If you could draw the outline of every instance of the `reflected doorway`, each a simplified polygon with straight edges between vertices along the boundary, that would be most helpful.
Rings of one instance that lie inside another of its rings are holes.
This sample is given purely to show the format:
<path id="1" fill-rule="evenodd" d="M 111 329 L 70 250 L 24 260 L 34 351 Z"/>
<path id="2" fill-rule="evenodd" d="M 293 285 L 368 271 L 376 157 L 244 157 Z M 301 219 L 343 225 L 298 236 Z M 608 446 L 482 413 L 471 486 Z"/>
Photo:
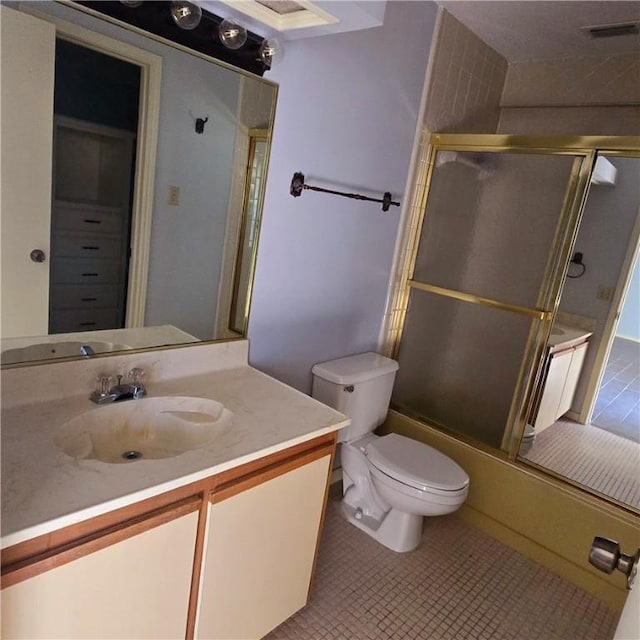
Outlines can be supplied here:
<path id="1" fill-rule="evenodd" d="M 640 337 L 640 324 L 637 319 L 640 312 L 638 297 L 640 293 L 640 273 L 637 260 L 635 269 L 622 311 L 620 315 L 620 320 L 606 364 L 596 399 L 591 422 L 595 426 L 640 444 Z"/>
<path id="2" fill-rule="evenodd" d="M 640 453 L 640 308 L 638 301 L 640 295 L 637 271 L 638 238 L 640 231 L 640 186 L 637 180 L 640 158 L 611 156 L 607 159 L 617 168 L 617 177 L 613 185 L 592 185 L 575 242 L 575 250 L 583 254 L 584 269 L 570 268 L 562 293 L 556 318 L 592 329 L 588 355 L 576 387 L 570 409 L 532 439 L 525 438 L 520 449 L 521 459 L 622 504 L 640 510 L 640 479 L 637 472 Z"/>

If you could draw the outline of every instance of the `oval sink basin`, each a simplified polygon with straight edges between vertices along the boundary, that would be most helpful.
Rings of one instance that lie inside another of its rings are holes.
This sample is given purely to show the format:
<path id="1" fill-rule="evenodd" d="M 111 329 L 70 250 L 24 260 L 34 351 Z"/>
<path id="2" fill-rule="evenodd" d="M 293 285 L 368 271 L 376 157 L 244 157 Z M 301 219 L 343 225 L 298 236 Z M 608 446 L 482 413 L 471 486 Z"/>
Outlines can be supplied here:
<path id="1" fill-rule="evenodd" d="M 174 397 L 168 396 L 129 400 L 100 407 L 77 416 L 58 428 L 54 436 L 54 443 L 68 455 L 76 459 L 95 459 L 109 463 L 117 463 L 173 457 L 188 451 L 208 446 L 232 427 L 232 413 L 217 401 L 192 397 Z"/>

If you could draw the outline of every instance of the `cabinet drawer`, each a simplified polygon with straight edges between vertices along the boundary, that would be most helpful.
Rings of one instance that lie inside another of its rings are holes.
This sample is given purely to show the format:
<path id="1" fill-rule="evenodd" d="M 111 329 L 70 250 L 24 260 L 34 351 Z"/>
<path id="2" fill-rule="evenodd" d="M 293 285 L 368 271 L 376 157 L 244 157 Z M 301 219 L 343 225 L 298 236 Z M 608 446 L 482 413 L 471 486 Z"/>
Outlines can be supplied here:
<path id="1" fill-rule="evenodd" d="M 120 236 L 112 236 L 101 234 L 88 234 L 62 233 L 53 235 L 51 250 L 52 256 L 67 257 L 110 258 L 119 258 L 122 253 L 122 240 Z"/>
<path id="2" fill-rule="evenodd" d="M 86 285 L 58 284 L 51 288 L 51 307 L 57 310 L 64 309 L 87 309 L 117 307 L 119 303 L 119 287 L 116 285 Z"/>
<path id="3" fill-rule="evenodd" d="M 100 260 L 96 259 L 92 260 L 87 259 L 59 258 L 51 261 L 51 283 L 72 284 L 117 284 L 120 280 L 121 266 L 119 260 Z"/>
<path id="4" fill-rule="evenodd" d="M 92 233 L 98 232 L 102 233 L 119 234 L 124 231 L 124 210 L 117 208 L 101 207 L 71 203 L 65 203 L 55 202 L 53 208 L 53 226 L 56 230 L 77 231 Z"/>
<path id="5" fill-rule="evenodd" d="M 81 331 L 120 328 L 120 314 L 117 308 L 111 309 L 69 309 L 57 310 L 52 315 L 50 321 L 50 333 L 63 333 Z"/>

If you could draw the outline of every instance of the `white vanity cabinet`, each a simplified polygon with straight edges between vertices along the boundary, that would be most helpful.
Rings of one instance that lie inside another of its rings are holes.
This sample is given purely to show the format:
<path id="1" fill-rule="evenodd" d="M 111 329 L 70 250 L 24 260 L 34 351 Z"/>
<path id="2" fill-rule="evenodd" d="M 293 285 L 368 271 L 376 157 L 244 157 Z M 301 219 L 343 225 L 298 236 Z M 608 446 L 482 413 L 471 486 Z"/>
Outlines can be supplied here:
<path id="1" fill-rule="evenodd" d="M 209 518 L 202 572 L 202 584 L 196 624 L 196 637 L 205 640 L 245 640 L 261 638 L 305 605 L 308 597 L 325 497 L 326 480 L 330 469 L 331 456 L 326 454 L 309 462 L 304 458 L 280 469 L 274 470 L 234 481 L 211 494 L 208 508 Z"/>
<path id="2" fill-rule="evenodd" d="M 559 345 L 550 349 L 547 364 L 547 371 L 534 425 L 537 434 L 554 424 L 558 419 L 570 410 L 588 347 L 587 340 L 567 346 Z"/>
<path id="3" fill-rule="evenodd" d="M 306 604 L 311 583 L 326 500 L 336 436 L 331 432 L 103 515 L 11 546 L 2 550 L 2 638 L 129 639 L 193 638 L 230 640 L 260 638 Z"/>
<path id="4" fill-rule="evenodd" d="M 191 499 L 143 517 L 134 519 L 98 536 L 88 536 L 84 541 L 70 545 L 49 557 L 37 558 L 3 576 L 1 636 L 7 640 L 16 638 L 111 639 L 170 639 L 183 637 L 187 622 L 190 589 L 197 530 L 199 500 Z M 32 576 L 20 581 L 22 571 Z"/>

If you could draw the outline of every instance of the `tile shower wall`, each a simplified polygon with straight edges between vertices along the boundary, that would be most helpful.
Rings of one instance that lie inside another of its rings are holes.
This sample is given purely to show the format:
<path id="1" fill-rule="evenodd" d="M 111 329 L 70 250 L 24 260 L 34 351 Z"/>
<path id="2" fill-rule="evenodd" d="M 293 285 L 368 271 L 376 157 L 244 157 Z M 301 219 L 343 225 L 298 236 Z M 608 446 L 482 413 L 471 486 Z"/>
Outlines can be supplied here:
<path id="1" fill-rule="evenodd" d="M 509 65 L 501 104 L 502 108 L 498 132 L 539 135 L 637 135 L 640 125 L 640 59 L 637 53 L 606 56 L 566 58 L 540 61 L 518 62 Z"/>
<path id="2" fill-rule="evenodd" d="M 462 133 L 495 133 L 500 115 L 499 104 L 507 71 L 507 61 L 481 40 L 447 11 L 443 11 L 431 75 L 424 125 L 431 132 Z"/>
<path id="3" fill-rule="evenodd" d="M 421 197 L 427 170 L 429 137 L 432 132 L 455 133 L 495 133 L 500 115 L 499 103 L 507 70 L 507 61 L 445 10 L 441 10 L 435 45 L 432 54 L 432 64 L 427 92 L 418 157 L 414 169 L 414 185 L 410 207 L 405 213 L 396 247 L 395 265 L 390 283 L 390 292 L 379 343 L 388 346 L 394 344 L 401 329 L 403 314 L 400 298 L 406 277 L 407 259 L 412 244 L 409 239 L 415 236 L 424 204 Z"/>

